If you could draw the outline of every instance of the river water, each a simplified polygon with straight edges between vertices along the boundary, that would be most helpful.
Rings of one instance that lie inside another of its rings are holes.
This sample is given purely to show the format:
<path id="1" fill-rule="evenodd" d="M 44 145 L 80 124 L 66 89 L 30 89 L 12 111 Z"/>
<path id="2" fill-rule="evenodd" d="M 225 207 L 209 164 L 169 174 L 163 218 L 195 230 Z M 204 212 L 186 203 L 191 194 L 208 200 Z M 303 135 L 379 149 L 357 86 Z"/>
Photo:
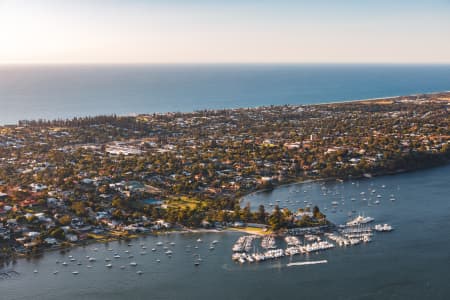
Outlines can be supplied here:
<path id="1" fill-rule="evenodd" d="M 2 270 L 14 270 L 20 274 L 0 281 L 0 299 L 240 299 L 450 299 L 450 287 L 448 281 L 450 274 L 450 166 L 439 168 L 391 176 L 338 183 L 310 183 L 281 187 L 271 192 L 251 195 L 243 200 L 255 207 L 263 202 L 269 210 L 269 203 L 276 203 L 293 208 L 306 205 L 305 201 L 321 208 L 333 222 L 341 223 L 347 220 L 349 211 L 355 211 L 375 218 L 377 223 L 390 223 L 396 228 L 393 232 L 376 234 L 371 243 L 344 248 L 338 248 L 307 256 L 303 255 L 250 265 L 234 263 L 231 259 L 231 247 L 240 234 L 231 232 L 192 234 L 176 234 L 132 240 L 132 247 L 122 241 L 76 248 L 65 254 L 58 252 L 47 253 L 40 259 L 21 259 Z M 285 267 L 289 261 L 319 260 L 328 259 L 327 264 L 292 267 Z M 171 258 L 164 254 L 163 246 L 157 246 L 158 240 L 174 252 Z M 68 254 L 81 261 L 81 266 L 69 261 Z M 111 258 L 112 268 L 106 268 L 105 257 Z M 198 254 L 202 259 L 200 266 L 193 266 Z M 208 250 L 212 240 L 218 240 L 214 250 Z M 141 255 L 142 248 L 141 243 L 147 246 L 147 255 Z M 85 256 L 95 257 L 97 261 L 89 264 Z M 56 264 L 57 260 L 69 262 L 67 267 Z M 339 202 L 336 211 L 332 212 L 332 201 Z M 131 261 L 139 263 L 136 267 L 128 266 Z M 113 259 L 115 251 L 122 257 Z M 79 271 L 79 275 L 73 275 L 72 271 Z M 131 253 L 135 254 L 133 258 L 126 257 Z M 140 269 L 143 275 L 135 274 Z M 392 194 L 396 201 L 390 200 Z"/>

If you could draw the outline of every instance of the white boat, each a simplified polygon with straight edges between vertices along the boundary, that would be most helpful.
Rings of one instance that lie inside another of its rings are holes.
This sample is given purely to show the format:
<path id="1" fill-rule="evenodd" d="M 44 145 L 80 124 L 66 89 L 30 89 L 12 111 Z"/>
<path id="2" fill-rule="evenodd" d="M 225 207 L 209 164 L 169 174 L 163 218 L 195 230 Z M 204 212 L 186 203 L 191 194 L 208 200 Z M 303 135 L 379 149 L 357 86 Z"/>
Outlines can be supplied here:
<path id="1" fill-rule="evenodd" d="M 121 267 L 120 265 L 120 269 L 125 269 L 125 266 L 122 265 Z"/>
<path id="2" fill-rule="evenodd" d="M 156 251 L 156 248 L 152 248 L 151 251 L 154 252 Z"/>
<path id="3" fill-rule="evenodd" d="M 72 274 L 74 275 L 78 275 L 80 273 L 77 271 L 73 271 Z"/>
<path id="4" fill-rule="evenodd" d="M 58 274 L 58 271 L 56 269 L 53 273 L 54 275 Z"/>
<path id="5" fill-rule="evenodd" d="M 356 218 L 346 223 L 347 226 L 355 226 L 372 222 L 373 220 L 374 222 L 374 218 L 370 217 L 364 217 L 360 215 L 359 214 Z"/>
<path id="6" fill-rule="evenodd" d="M 379 232 L 388 232 L 393 230 L 393 227 L 391 225 L 387 224 L 378 224 L 374 226 L 374 230 L 378 231 Z"/>
<path id="7" fill-rule="evenodd" d="M 121 256 L 117 254 L 115 255 L 114 256 L 115 259 L 119 259 L 120 257 Z"/>
<path id="8" fill-rule="evenodd" d="M 198 238 L 197 241 L 199 243 L 203 242 L 202 241 L 202 239 Z"/>
<path id="9" fill-rule="evenodd" d="M 69 264 L 67 262 L 63 262 L 62 264 L 63 266 L 67 266 Z"/>
<path id="10" fill-rule="evenodd" d="M 109 264 L 105 265 L 105 267 L 110 268 L 112 268 L 112 264 Z"/>
<path id="11" fill-rule="evenodd" d="M 97 260 L 93 257 L 90 257 L 89 260 L 91 262 L 93 262 Z"/>
<path id="12" fill-rule="evenodd" d="M 111 261 L 111 259 L 109 258 L 105 258 L 106 263 L 107 262 Z"/>
<path id="13" fill-rule="evenodd" d="M 156 259 L 156 262 L 160 263 L 160 259 Z"/>
<path id="14" fill-rule="evenodd" d="M 33 273 L 38 273 L 38 271 L 36 270 L 34 270 Z"/>
<path id="15" fill-rule="evenodd" d="M 158 246 L 162 246 L 164 244 L 161 242 L 162 241 L 158 242 L 157 243 Z"/>
<path id="16" fill-rule="evenodd" d="M 140 270 L 136 272 L 136 274 L 141 275 L 143 274 L 143 271 L 140 271 Z"/>
<path id="17" fill-rule="evenodd" d="M 137 263 L 135 262 L 130 262 L 129 264 L 132 266 L 137 266 Z"/>

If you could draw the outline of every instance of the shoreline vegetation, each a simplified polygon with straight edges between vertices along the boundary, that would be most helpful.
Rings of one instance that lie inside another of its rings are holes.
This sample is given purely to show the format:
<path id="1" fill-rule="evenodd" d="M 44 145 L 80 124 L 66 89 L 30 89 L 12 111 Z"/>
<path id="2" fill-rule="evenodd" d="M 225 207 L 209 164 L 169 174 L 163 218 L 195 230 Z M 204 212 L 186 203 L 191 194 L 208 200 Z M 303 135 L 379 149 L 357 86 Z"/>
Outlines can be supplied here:
<path id="1" fill-rule="evenodd" d="M 47 250 L 62 250 L 67 247 L 135 238 L 143 235 L 176 232 L 234 231 L 261 234 L 277 233 L 289 228 L 331 225 L 317 207 L 294 212 L 276 207 L 268 213 L 263 206 L 252 212 L 249 205 L 241 206 L 242 199 L 249 194 L 288 185 L 321 180 L 344 180 L 400 173 L 447 164 L 450 160 L 450 91 L 427 94 L 309 105 L 293 105 L 130 116 L 102 116 L 49 121 L 45 120 L 21 121 L 16 125 L 0 126 L 0 262 L 21 256 L 33 256 Z"/>

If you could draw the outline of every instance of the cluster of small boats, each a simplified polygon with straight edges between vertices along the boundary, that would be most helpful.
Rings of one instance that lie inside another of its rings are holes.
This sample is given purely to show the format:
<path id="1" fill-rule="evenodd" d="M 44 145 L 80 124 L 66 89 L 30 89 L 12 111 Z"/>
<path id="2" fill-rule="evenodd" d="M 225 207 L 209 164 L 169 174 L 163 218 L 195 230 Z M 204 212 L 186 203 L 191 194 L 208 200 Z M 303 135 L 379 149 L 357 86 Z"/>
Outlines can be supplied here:
<path id="1" fill-rule="evenodd" d="M 372 227 L 368 224 L 374 221 L 375 218 L 358 215 L 357 217 L 338 227 L 338 230 L 331 232 L 322 232 L 318 234 L 302 234 L 302 241 L 299 237 L 292 235 L 288 235 L 283 238 L 287 246 L 285 250 L 277 247 L 276 237 L 273 235 L 269 235 L 262 237 L 260 247 L 257 248 L 263 251 L 256 251 L 257 244 L 254 241 L 261 238 L 253 235 L 241 236 L 237 241 L 233 247 L 232 259 L 241 263 L 249 262 L 250 263 L 262 261 L 288 256 L 317 252 L 334 248 L 335 245 L 342 246 L 351 246 L 372 241 L 373 234 L 373 230 L 380 232 L 387 232 L 392 230 L 392 226 L 388 224 L 378 224 Z"/>
<path id="2" fill-rule="evenodd" d="M 254 239 L 258 238 L 258 236 L 252 235 L 246 235 L 248 236 L 243 236 L 239 237 L 232 248 L 233 252 L 241 252 L 246 251 L 246 252 L 250 251 L 252 247 L 252 243 Z"/>
<path id="3" fill-rule="evenodd" d="M 261 247 L 265 249 L 274 249 L 276 248 L 276 244 L 274 236 L 270 235 L 268 235 L 263 237 L 261 243 Z"/>
<path id="4" fill-rule="evenodd" d="M 133 253 L 132 255 L 133 250 L 142 255 L 147 255 L 146 251 L 147 247 L 145 243 L 142 243 L 135 248 L 131 248 L 134 244 L 128 244 L 128 248 L 122 251 L 114 252 L 112 248 L 105 249 L 105 257 L 101 259 L 104 260 L 106 264 L 104 266 L 105 268 L 110 269 L 117 267 L 122 270 L 127 268 L 127 266 L 134 268 L 143 265 L 133 260 Z M 93 256 L 88 255 L 83 258 L 76 258 L 72 255 L 68 255 L 66 260 L 56 260 L 56 264 L 66 268 L 83 265 L 85 262 L 87 268 L 94 268 L 97 264 L 98 260 Z M 176 244 L 168 241 L 164 243 L 160 241 L 155 244 L 155 247 L 150 250 L 154 253 L 162 253 L 170 258 L 174 253 L 174 249 L 170 247 Z M 199 266 L 202 260 L 199 254 L 193 254 L 195 266 Z M 209 250 L 213 250 L 219 242 L 218 240 L 213 240 L 209 245 Z M 198 238 L 194 247 L 196 250 L 203 241 Z M 92 248 L 91 250 L 99 256 L 99 248 Z M 79 269 L 71 272 L 74 275 L 78 275 L 81 273 Z M 186 252 L 191 252 L 191 245 L 186 245 Z M 136 270 L 136 274 L 140 275 L 144 274 L 143 270 Z M 53 270 L 54 275 L 59 274 L 59 270 Z M 162 259 L 156 258 L 155 262 L 160 263 Z M 39 270 L 34 270 L 33 273 L 37 274 Z M 127 258 L 131 260 L 124 262 Z M 248 246 L 243 248 L 248 250 Z M 109 255 L 106 253 L 113 252 Z M 123 262 L 121 264 L 117 262 Z M 250 245 L 251 241 L 249 241 Z"/>
<path id="5" fill-rule="evenodd" d="M 282 249 L 272 249 L 262 253 L 247 253 L 243 252 L 241 253 L 237 252 L 232 254 L 232 259 L 241 263 L 249 262 L 250 263 L 262 261 L 279 258 L 285 256 L 284 250 Z"/>

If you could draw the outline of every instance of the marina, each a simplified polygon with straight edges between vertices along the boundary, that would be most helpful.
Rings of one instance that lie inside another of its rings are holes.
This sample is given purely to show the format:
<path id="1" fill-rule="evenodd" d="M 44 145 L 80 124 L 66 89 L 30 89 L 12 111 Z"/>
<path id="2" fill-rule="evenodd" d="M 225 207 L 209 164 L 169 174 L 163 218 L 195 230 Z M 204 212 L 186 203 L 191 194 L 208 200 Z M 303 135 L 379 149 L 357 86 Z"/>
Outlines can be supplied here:
<path id="1" fill-rule="evenodd" d="M 191 299 L 217 299 L 221 300 L 259 297 L 271 299 L 288 298 L 297 293 L 299 285 L 312 287 L 301 291 L 304 298 L 330 298 L 339 295 L 356 298 L 364 297 L 390 299 L 395 287 L 395 293 L 401 299 L 443 299 L 449 293 L 446 276 L 448 269 L 445 263 L 450 242 L 442 237 L 448 236 L 450 203 L 446 199 L 450 166 L 426 171 L 381 178 L 331 183 L 312 183 L 295 186 L 280 188 L 268 194 L 259 194 L 252 199 L 276 203 L 274 199 L 291 198 L 290 205 L 304 205 L 303 198 L 313 205 L 328 206 L 327 216 L 334 224 L 345 224 L 360 215 L 375 218 L 373 222 L 353 227 L 335 227 L 334 231 L 326 228 L 299 230 L 297 235 L 274 237 L 277 249 L 265 249 L 261 247 L 262 237 L 234 232 L 222 232 L 162 235 L 136 239 L 129 247 L 127 242 L 119 241 L 69 249 L 63 253 L 58 251 L 49 252 L 38 258 L 20 259 L 0 270 L 11 275 L 0 278 L 0 286 L 3 298 L 15 300 L 48 299 L 147 299 L 150 293 L 155 299 L 174 299 L 181 293 Z M 368 191 L 369 186 L 383 195 L 380 205 L 368 206 L 359 194 L 363 190 Z M 251 254 L 252 264 L 247 259 L 242 263 L 231 259 L 233 245 L 241 238 L 245 241 L 242 253 Z M 330 249 L 301 253 L 297 246 L 304 247 L 326 241 L 336 246 Z M 371 233 L 372 242 L 352 245 L 346 235 Z M 393 229 L 391 233 L 378 233 L 374 227 L 388 223 Z M 335 213 L 331 212 L 331 198 L 339 197 L 339 205 Z M 229 287 L 217 294 L 217 286 L 224 283 Z M 138 255 L 142 250 L 143 243 L 149 251 L 147 255 Z M 170 249 L 173 253 L 170 257 L 163 252 Z M 389 201 L 390 194 L 395 195 L 396 201 Z M 345 243 L 341 246 L 334 239 L 340 239 Z M 327 263 L 309 263 L 327 259 Z M 353 209 L 357 211 L 349 217 L 348 212 Z M 99 289 L 106 291 L 102 296 L 98 294 Z M 272 258 L 265 259 L 266 251 Z M 298 195 L 300 200 L 296 202 L 294 195 Z M 97 259 L 89 263 L 88 257 Z M 113 264 L 111 268 L 104 267 L 109 263 Z M 122 257 L 113 259 L 115 253 Z M 215 250 L 208 250 L 213 243 Z M 69 255 L 76 260 L 71 263 Z M 425 179 L 429 184 L 421 184 Z M 327 281 L 327 289 L 322 288 Z M 138 266 L 130 265 L 134 261 Z"/>

